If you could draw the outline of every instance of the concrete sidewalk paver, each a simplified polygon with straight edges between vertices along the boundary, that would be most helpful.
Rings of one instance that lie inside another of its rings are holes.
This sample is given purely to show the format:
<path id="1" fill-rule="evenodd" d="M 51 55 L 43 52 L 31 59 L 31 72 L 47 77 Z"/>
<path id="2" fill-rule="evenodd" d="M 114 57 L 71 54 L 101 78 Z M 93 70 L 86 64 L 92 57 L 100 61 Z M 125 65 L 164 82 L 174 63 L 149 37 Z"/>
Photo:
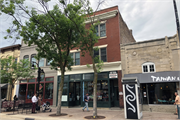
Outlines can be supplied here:
<path id="1" fill-rule="evenodd" d="M 4 112 L 0 113 L 0 120 L 23 120 L 26 118 L 33 118 L 36 120 L 71 120 L 85 120 L 84 116 L 92 116 L 93 112 L 91 107 L 90 110 L 90 112 L 82 111 L 82 108 L 62 108 L 62 113 L 65 113 L 69 115 L 64 116 L 60 116 L 56 117 L 48 116 L 51 114 L 55 114 L 56 112 L 56 108 L 51 108 L 53 109 L 52 112 L 45 111 L 47 112 L 42 112 L 35 114 L 31 114 L 31 112 L 28 112 L 28 114 L 25 113 L 21 114 L 17 114 L 17 112 L 15 112 L 15 115 L 9 115 L 7 114 L 12 114 L 12 112 Z M 156 112 L 143 111 L 143 118 L 140 120 L 177 120 L 177 117 L 179 116 L 172 114 L 174 113 Z M 98 115 L 107 117 L 103 120 L 125 120 L 124 115 L 124 111 L 122 110 L 116 110 L 102 109 L 98 109 Z"/>

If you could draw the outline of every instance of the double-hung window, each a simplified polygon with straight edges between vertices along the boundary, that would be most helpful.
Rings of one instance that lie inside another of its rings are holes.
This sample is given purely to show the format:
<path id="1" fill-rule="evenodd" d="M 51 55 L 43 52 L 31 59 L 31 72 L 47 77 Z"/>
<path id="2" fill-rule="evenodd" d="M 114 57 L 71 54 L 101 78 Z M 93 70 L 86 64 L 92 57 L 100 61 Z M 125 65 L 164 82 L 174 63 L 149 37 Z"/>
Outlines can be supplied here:
<path id="1" fill-rule="evenodd" d="M 96 33 L 97 36 L 104 37 L 106 36 L 106 27 L 105 23 L 98 25 L 95 27 Z"/>
<path id="2" fill-rule="evenodd" d="M 107 62 L 107 57 L 106 48 L 101 48 L 97 50 L 94 50 L 94 57 L 99 56 L 99 59 L 103 61 L 103 62 Z"/>
<path id="3" fill-rule="evenodd" d="M 36 64 L 32 62 L 36 62 L 35 55 L 37 54 L 32 54 L 31 57 L 31 66 L 32 64 L 36 65 Z"/>
<path id="4" fill-rule="evenodd" d="M 80 52 L 73 52 L 75 53 L 70 53 L 70 55 L 73 60 L 73 65 L 80 65 Z"/>
<path id="5" fill-rule="evenodd" d="M 29 60 L 29 55 L 25 55 L 23 58 L 23 59 L 28 60 Z M 26 64 L 25 63 L 24 68 L 28 68 L 28 65 Z"/>
<path id="6" fill-rule="evenodd" d="M 39 67 L 43 67 L 44 65 L 44 58 L 41 58 L 39 61 Z"/>
<path id="7" fill-rule="evenodd" d="M 50 66 L 50 63 L 53 61 L 51 60 L 47 60 L 46 58 L 46 66 Z"/>
<path id="8" fill-rule="evenodd" d="M 144 73 L 155 72 L 155 64 L 151 62 L 146 62 L 148 63 L 144 63 L 142 66 L 142 72 Z"/>

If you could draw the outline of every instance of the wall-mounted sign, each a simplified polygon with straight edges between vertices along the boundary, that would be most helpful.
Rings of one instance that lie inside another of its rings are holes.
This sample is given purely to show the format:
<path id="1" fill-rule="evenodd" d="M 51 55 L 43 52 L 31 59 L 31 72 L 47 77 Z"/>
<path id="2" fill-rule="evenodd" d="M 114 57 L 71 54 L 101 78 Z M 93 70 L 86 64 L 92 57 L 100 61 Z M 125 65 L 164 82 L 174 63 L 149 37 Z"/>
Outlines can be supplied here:
<path id="1" fill-rule="evenodd" d="M 162 72 L 148 73 L 144 74 L 140 73 L 134 74 L 125 74 L 124 77 L 137 77 L 140 83 L 155 83 L 159 82 L 157 83 L 162 82 L 179 82 L 180 80 L 180 71 L 164 71 L 166 72 Z"/>
<path id="2" fill-rule="evenodd" d="M 116 71 L 113 71 L 109 73 L 109 78 L 118 78 L 118 75 Z"/>
<path id="3" fill-rule="evenodd" d="M 119 92 L 119 95 L 123 95 L 123 92 Z"/>

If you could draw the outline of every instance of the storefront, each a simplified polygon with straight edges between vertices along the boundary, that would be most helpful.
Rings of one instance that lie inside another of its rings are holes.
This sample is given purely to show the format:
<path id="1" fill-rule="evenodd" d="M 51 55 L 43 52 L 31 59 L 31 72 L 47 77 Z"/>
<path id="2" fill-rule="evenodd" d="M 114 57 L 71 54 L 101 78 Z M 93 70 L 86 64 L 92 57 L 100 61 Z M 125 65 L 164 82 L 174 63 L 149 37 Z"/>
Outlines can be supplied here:
<path id="1" fill-rule="evenodd" d="M 27 80 L 22 80 L 20 81 L 19 90 L 18 99 L 26 100 L 24 101 L 27 103 L 31 103 L 31 99 L 36 91 L 37 91 L 38 83 L 37 79 L 31 79 Z M 41 79 L 39 86 L 39 90 L 40 94 L 42 97 L 42 101 L 44 102 L 49 101 L 52 106 L 53 102 L 53 91 L 54 77 L 47 77 L 43 79 Z"/>
<path id="2" fill-rule="evenodd" d="M 139 79 L 141 89 L 141 93 L 143 98 L 143 104 L 146 105 L 146 104 L 149 105 L 173 105 L 175 101 L 174 102 L 175 97 L 174 93 L 177 92 L 179 93 L 180 77 L 180 71 L 172 71 L 168 72 L 161 72 L 151 73 L 147 73 L 141 74 L 143 73 L 137 74 L 125 74 L 124 77 L 137 77 L 138 81 Z"/>
<path id="3" fill-rule="evenodd" d="M 67 107 L 76 106 L 84 106 L 84 99 L 83 99 L 86 93 L 90 94 L 89 95 L 89 106 L 92 107 L 93 105 L 93 85 L 94 73 L 84 73 L 86 74 L 81 74 L 65 75 L 64 85 L 63 89 L 62 102 L 62 106 L 69 106 Z M 118 78 L 117 71 L 112 71 L 115 73 L 113 78 L 112 76 L 112 72 L 108 71 L 110 72 L 104 72 L 98 73 L 97 92 L 97 107 L 112 107 L 116 106 L 119 107 L 119 99 L 118 82 Z M 60 79 L 61 81 L 61 76 L 58 76 L 58 84 L 57 88 L 59 89 Z"/>
<path id="4" fill-rule="evenodd" d="M 0 84 L 1 94 L 1 99 L 3 99 L 7 97 L 7 93 L 8 83 L 4 84 Z"/>

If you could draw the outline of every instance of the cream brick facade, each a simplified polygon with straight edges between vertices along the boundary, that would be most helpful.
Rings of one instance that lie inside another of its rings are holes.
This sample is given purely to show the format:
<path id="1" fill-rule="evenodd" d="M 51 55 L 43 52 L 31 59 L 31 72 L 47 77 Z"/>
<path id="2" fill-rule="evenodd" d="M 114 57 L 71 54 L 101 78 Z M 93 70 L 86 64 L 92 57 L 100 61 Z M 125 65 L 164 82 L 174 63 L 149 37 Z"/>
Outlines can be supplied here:
<path id="1" fill-rule="evenodd" d="M 0 58 L 3 59 L 4 58 L 8 58 L 10 56 L 14 56 L 12 57 L 17 58 L 17 62 L 19 62 L 20 58 L 20 51 L 21 45 L 19 44 L 15 45 L 14 45 L 1 48 Z M 12 95 L 10 95 L 11 91 L 10 93 L 11 89 L 12 86 L 10 85 L 8 85 L 7 95 L 6 99 L 9 100 L 10 100 L 10 96 L 12 101 L 13 97 L 16 93 L 17 81 L 14 86 L 14 88 L 12 88 Z"/>
<path id="2" fill-rule="evenodd" d="M 180 70 L 180 53 L 179 40 L 177 35 L 175 35 L 171 37 L 168 37 L 152 40 L 140 42 L 133 43 L 127 44 L 121 44 L 121 51 L 122 71 L 122 75 L 127 74 L 142 73 L 142 64 L 147 62 L 151 62 L 155 64 L 155 66 L 156 72 L 169 71 L 176 71 Z"/>
<path id="3" fill-rule="evenodd" d="M 167 36 L 163 38 L 145 41 L 132 43 L 126 44 L 121 44 L 121 54 L 122 72 L 122 76 L 123 78 L 125 74 L 128 75 L 132 75 L 136 76 L 138 74 L 144 75 L 149 73 L 143 73 L 142 66 L 144 63 L 148 63 L 149 62 L 154 63 L 155 67 L 155 73 L 158 72 L 163 72 L 168 71 L 166 72 L 180 71 L 180 47 L 178 35 L 176 33 L 176 35 L 169 37 L 167 37 Z M 152 111 L 165 112 L 171 112 L 171 113 L 175 112 L 174 104 L 168 105 L 154 104 L 148 104 L 150 103 L 143 105 L 143 110 L 154 112 Z M 179 86 L 179 82 L 176 82 L 176 89 L 179 94 L 180 94 Z M 158 91 L 157 89 L 156 87 L 156 91 Z M 147 92 L 147 87 L 146 90 Z"/>

